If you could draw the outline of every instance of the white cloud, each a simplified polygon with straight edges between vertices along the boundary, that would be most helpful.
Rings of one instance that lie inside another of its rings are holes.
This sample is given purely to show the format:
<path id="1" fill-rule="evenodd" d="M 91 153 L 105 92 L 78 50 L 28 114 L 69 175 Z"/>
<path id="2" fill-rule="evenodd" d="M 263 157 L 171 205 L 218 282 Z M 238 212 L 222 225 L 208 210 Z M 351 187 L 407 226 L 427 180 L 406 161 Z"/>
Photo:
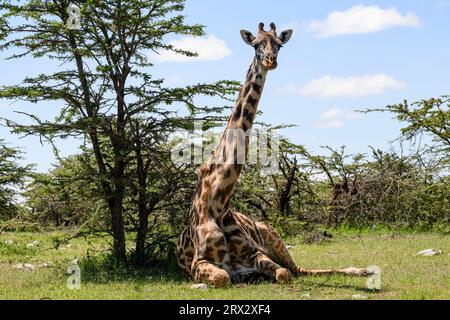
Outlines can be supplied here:
<path id="1" fill-rule="evenodd" d="M 353 111 L 349 111 L 334 107 L 329 109 L 328 109 L 321 113 L 321 118 L 320 122 L 316 124 L 316 127 L 329 129 L 336 128 L 340 128 L 344 126 L 347 121 L 351 121 L 359 119 L 362 117 L 359 113 Z"/>
<path id="2" fill-rule="evenodd" d="M 421 21 L 414 12 L 408 12 L 405 14 L 398 12 L 396 8 L 383 9 L 374 5 L 368 6 L 358 5 L 343 11 L 335 11 L 329 14 L 326 20 L 321 21 L 315 20 L 310 22 L 307 26 L 307 31 L 318 37 L 330 37 L 339 35 L 354 34 L 371 33 L 394 27 L 406 26 L 413 27 L 417 27 L 421 25 Z"/>
<path id="3" fill-rule="evenodd" d="M 348 97 L 353 98 L 372 95 L 377 95 L 381 94 L 387 90 L 394 89 L 405 89 L 407 85 L 385 74 L 377 74 L 375 75 L 341 77 L 337 77 L 328 75 L 311 81 L 303 86 L 299 86 L 293 83 L 289 83 L 286 87 L 282 88 L 282 91 L 296 94 L 304 96 L 310 96 L 322 98 Z"/>
<path id="4" fill-rule="evenodd" d="M 177 49 L 198 53 L 198 57 L 189 57 L 170 51 L 164 51 L 159 54 L 151 53 L 150 59 L 160 62 L 179 62 L 202 61 L 213 61 L 220 60 L 232 54 L 232 52 L 228 47 L 225 41 L 218 38 L 214 35 L 209 35 L 211 36 L 201 38 L 197 37 L 185 37 L 179 40 L 174 40 L 169 43 Z"/>

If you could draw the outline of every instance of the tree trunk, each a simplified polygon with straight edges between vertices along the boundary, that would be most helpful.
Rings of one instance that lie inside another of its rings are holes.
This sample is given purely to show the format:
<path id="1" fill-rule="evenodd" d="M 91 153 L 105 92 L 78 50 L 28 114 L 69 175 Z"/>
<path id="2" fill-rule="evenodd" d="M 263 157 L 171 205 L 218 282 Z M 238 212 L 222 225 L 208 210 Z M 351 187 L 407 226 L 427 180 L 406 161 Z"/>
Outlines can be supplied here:
<path id="1" fill-rule="evenodd" d="M 113 238 L 113 256 L 119 261 L 125 263 L 126 261 L 126 245 L 124 224 L 123 211 L 123 201 L 125 193 L 124 177 L 125 165 L 118 155 L 121 152 L 115 150 L 115 167 L 111 183 L 104 178 L 109 174 L 106 167 L 96 129 L 92 128 L 90 131 L 90 136 L 94 153 L 98 167 L 103 196 L 107 203 L 111 218 L 111 227 Z"/>
<path id="2" fill-rule="evenodd" d="M 123 212 L 123 205 L 124 191 L 121 187 L 119 182 L 118 188 L 115 193 L 110 199 L 109 203 L 109 207 L 111 215 L 111 224 L 113 236 L 113 254 L 116 259 L 120 262 L 124 263 L 127 261 L 126 254 L 126 245 L 124 225 Z"/>
<path id="3" fill-rule="evenodd" d="M 127 262 L 126 255 L 126 246 L 124 222 L 123 209 L 123 203 L 125 196 L 125 173 L 126 163 L 123 155 L 125 148 L 124 140 L 113 135 L 111 138 L 114 151 L 114 166 L 112 176 L 113 191 L 110 195 L 110 208 L 112 228 L 113 236 L 114 240 L 113 245 L 113 249 L 114 257 L 119 261 L 125 263 Z"/>
<path id="4" fill-rule="evenodd" d="M 135 253 L 135 261 L 138 266 L 144 266 L 146 259 L 145 245 L 148 229 L 148 213 L 147 206 L 146 187 L 146 183 L 147 177 L 141 150 L 142 148 L 140 137 L 138 124 L 136 124 L 136 144 L 135 149 L 137 164 L 137 173 L 139 184 L 138 202 L 139 218 L 139 223 L 136 242 Z"/>
<path id="5" fill-rule="evenodd" d="M 145 245 L 147 233 L 148 231 L 148 215 L 141 209 L 141 205 L 139 205 L 139 223 L 136 242 L 135 253 L 135 261 L 136 265 L 141 267 L 145 265 L 146 259 Z"/>
<path id="6" fill-rule="evenodd" d="M 287 215 L 289 214 L 291 191 L 295 178 L 296 171 L 296 167 L 294 165 L 290 170 L 287 179 L 284 190 L 282 192 L 280 196 L 279 205 L 279 209 L 282 214 Z"/>

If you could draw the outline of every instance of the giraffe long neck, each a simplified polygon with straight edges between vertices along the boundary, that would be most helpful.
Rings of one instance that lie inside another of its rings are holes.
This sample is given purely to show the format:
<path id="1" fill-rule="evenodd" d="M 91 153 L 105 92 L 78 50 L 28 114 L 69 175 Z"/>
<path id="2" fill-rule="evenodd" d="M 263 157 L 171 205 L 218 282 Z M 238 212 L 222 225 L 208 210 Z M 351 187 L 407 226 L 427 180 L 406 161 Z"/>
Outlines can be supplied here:
<path id="1" fill-rule="evenodd" d="M 264 86 L 267 74 L 267 71 L 261 68 L 255 59 L 254 59 L 247 73 L 246 80 L 242 88 L 231 116 L 228 122 L 227 129 L 241 129 L 245 132 L 252 128 L 254 119 Z"/>
<path id="2" fill-rule="evenodd" d="M 216 148 L 210 162 L 224 164 L 224 168 L 231 170 L 233 178 L 229 178 L 231 182 L 237 182 L 245 161 L 248 151 L 249 137 L 257 111 L 258 106 L 264 86 L 267 74 L 267 71 L 260 67 L 256 59 L 254 59 L 247 73 L 246 80 L 242 88 L 221 140 L 219 144 Z"/>
<path id="3" fill-rule="evenodd" d="M 242 88 L 221 140 L 219 144 L 208 161 L 201 169 L 199 186 L 197 192 L 196 199 L 199 206 L 198 211 L 207 211 L 202 214 L 216 219 L 224 214 L 228 206 L 229 201 L 235 190 L 236 184 L 242 171 L 246 156 L 248 152 L 249 136 L 249 131 L 252 127 L 267 75 L 267 71 L 261 68 L 255 58 L 248 71 L 246 81 Z"/>

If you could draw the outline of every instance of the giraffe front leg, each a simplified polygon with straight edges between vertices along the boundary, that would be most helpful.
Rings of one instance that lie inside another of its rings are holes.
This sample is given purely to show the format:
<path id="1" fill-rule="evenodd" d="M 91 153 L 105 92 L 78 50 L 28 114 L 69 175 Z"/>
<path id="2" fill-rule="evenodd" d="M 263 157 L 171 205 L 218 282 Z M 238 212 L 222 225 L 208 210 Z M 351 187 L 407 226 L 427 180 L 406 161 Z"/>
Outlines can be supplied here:
<path id="1" fill-rule="evenodd" d="M 291 279 L 291 272 L 285 268 L 281 268 L 266 255 L 263 253 L 259 253 L 255 259 L 255 264 L 256 268 L 266 274 L 275 279 L 277 283 L 281 283 L 285 284 L 290 283 Z"/>
<path id="2" fill-rule="evenodd" d="M 193 267 L 194 280 L 197 282 L 206 282 L 213 285 L 217 288 L 223 288 L 231 283 L 231 278 L 227 271 L 219 267 L 225 265 L 229 260 L 229 256 L 227 250 L 225 237 L 219 227 L 212 221 L 201 226 L 198 230 L 199 244 L 196 250 L 196 261 Z"/>
<path id="3" fill-rule="evenodd" d="M 195 252 L 193 243 L 189 235 L 189 230 L 187 227 L 181 234 L 177 243 L 177 260 L 180 267 L 184 275 L 185 275 L 189 278 L 192 278 L 191 269 L 192 271 L 192 264 L 194 256 L 194 252 Z"/>

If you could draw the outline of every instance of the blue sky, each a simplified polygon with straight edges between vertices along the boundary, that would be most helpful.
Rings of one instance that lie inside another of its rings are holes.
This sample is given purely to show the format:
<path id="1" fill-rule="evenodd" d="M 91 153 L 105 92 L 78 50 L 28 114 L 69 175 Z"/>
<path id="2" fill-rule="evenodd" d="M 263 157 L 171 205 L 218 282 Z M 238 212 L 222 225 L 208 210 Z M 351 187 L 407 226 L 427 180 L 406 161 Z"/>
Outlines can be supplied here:
<path id="1" fill-rule="evenodd" d="M 283 28 L 294 28 L 294 37 L 280 52 L 278 69 L 269 74 L 260 106 L 263 113 L 261 120 L 273 124 L 294 124 L 298 126 L 282 132 L 296 142 L 304 145 L 316 152 L 320 152 L 320 146 L 329 145 L 335 148 L 345 144 L 350 152 L 366 152 L 369 145 L 385 149 L 398 136 L 400 125 L 387 114 L 360 115 L 352 111 L 369 107 L 379 107 L 403 101 L 434 97 L 450 93 L 450 0 L 356 1 L 315 1 L 281 0 L 276 2 L 249 0 L 242 1 L 232 0 L 187 0 L 186 13 L 188 22 L 205 24 L 207 36 L 202 39 L 177 38 L 167 39 L 181 46 L 201 46 L 199 59 L 185 61 L 169 55 L 151 56 L 157 64 L 151 72 L 166 79 L 172 85 L 229 79 L 242 81 L 253 56 L 253 49 L 240 40 L 239 29 L 247 29 L 255 33 L 259 22 L 276 22 L 279 32 Z M 55 161 L 50 146 L 41 146 L 37 138 L 29 137 L 21 139 L 11 135 L 6 128 L 0 128 L 0 137 L 25 152 L 26 162 L 36 163 L 39 171 L 47 171 Z M 19 61 L 1 61 L 0 85 L 17 83 L 27 75 L 47 72 L 56 68 L 51 62 L 28 59 Z M 27 105 L 0 100 L 0 116 L 20 121 L 25 119 L 13 113 L 14 110 L 31 112 L 46 118 L 53 118 L 60 108 L 54 104 Z M 77 142 L 65 141 L 60 144 L 63 156 L 77 152 Z"/>

